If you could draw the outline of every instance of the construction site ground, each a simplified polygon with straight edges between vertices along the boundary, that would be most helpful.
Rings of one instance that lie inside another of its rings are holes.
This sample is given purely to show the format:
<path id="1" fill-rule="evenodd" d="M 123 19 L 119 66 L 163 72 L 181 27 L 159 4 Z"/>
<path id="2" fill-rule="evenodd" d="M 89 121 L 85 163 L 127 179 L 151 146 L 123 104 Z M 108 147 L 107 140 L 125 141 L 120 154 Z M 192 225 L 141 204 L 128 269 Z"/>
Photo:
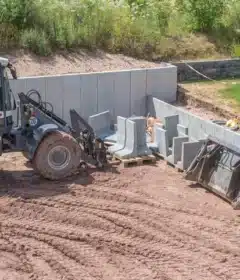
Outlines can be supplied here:
<path id="1" fill-rule="evenodd" d="M 121 165 L 102 172 L 92 169 L 60 182 L 50 182 L 39 177 L 19 153 L 10 153 L 1 157 L 0 188 L 0 279 L 11 280 L 39 279 L 43 280 L 68 279 L 88 279 L 111 280 L 120 279 L 153 280 L 182 279 L 186 280 L 205 279 L 210 280 L 217 279 L 238 280 L 240 273 L 240 213 L 223 200 L 194 184 L 185 181 L 182 173 L 178 173 L 174 168 L 167 166 L 164 161 L 158 161 L 156 165 L 149 165 L 123 169 Z"/>
<path id="2" fill-rule="evenodd" d="M 194 280 L 198 279 L 215 280 L 238 280 L 240 276 L 240 212 L 234 209 L 225 201 L 195 184 L 186 181 L 181 174 L 161 160 L 154 164 L 128 168 L 117 166 L 103 172 L 98 171 L 93 168 L 87 173 L 82 172 L 64 181 L 58 182 L 50 182 L 39 177 L 32 169 L 30 164 L 18 153 L 8 153 L 0 158 L 0 280 L 63 280 L 93 280 Z M 99 60 L 95 65 L 114 63 L 111 59 L 123 62 L 122 67 L 150 67 L 150 64 L 129 62 L 129 58 L 114 58 L 109 56 Z M 209 119 L 219 118 L 218 114 L 202 107 L 189 104 L 186 106 L 178 105 L 202 117 Z M 31 58 L 25 56 L 25 63 L 19 59 L 19 70 L 30 75 L 34 74 L 33 68 L 29 67 Z M 36 59 L 40 72 L 52 74 Z M 61 72 L 74 72 L 70 66 L 76 62 L 69 60 L 68 71 Z M 59 64 L 55 63 L 55 69 L 60 72 Z M 98 66 L 86 66 L 90 69 L 98 69 Z M 83 63 L 80 58 L 78 64 Z"/>
<path id="3" fill-rule="evenodd" d="M 240 112 L 240 105 L 238 101 L 226 93 L 224 92 L 230 87 L 240 83 L 240 79 L 231 80 L 209 81 L 204 80 L 200 82 L 194 82 L 190 83 L 190 82 L 179 84 L 179 91 L 181 99 L 185 101 L 185 105 L 186 104 L 191 107 L 202 108 L 209 111 L 222 119 L 227 119 L 236 117 Z"/>

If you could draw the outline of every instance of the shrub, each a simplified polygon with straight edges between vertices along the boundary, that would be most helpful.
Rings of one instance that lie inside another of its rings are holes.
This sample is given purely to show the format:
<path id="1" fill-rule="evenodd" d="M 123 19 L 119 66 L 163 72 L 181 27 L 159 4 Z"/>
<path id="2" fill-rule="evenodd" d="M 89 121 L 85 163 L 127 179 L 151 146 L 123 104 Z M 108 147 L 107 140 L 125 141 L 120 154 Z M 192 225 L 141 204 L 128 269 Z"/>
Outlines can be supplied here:
<path id="1" fill-rule="evenodd" d="M 179 42 L 185 42 L 181 40 L 194 32 L 201 32 L 209 34 L 224 45 L 230 48 L 239 42 L 240 16 L 240 0 L 67 0 L 0 0 L 0 25 L 8 28 L 6 34 L 0 31 L 1 47 L 9 45 L 14 46 L 19 45 L 29 49 L 38 54 L 46 55 L 57 49 L 66 49 L 80 47 L 85 47 L 91 49 L 101 48 L 113 52 L 120 52 L 131 55 L 146 58 L 151 58 L 159 53 L 166 57 L 177 56 Z M 171 46 L 168 48 L 169 41 Z"/>
<path id="2" fill-rule="evenodd" d="M 50 54 L 51 53 L 51 49 L 48 38 L 47 37 L 44 31 L 35 29 L 29 29 L 25 30 L 24 30 L 21 36 L 21 42 L 20 42 L 22 47 L 27 48 L 33 52 L 39 55 L 46 56 Z"/>

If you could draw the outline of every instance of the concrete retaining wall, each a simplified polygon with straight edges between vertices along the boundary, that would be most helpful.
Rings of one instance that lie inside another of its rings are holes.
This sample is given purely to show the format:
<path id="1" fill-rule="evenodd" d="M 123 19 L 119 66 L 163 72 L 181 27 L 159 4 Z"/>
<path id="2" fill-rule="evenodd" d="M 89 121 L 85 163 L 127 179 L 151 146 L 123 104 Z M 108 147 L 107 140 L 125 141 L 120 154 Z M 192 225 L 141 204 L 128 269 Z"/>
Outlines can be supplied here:
<path id="1" fill-rule="evenodd" d="M 86 119 L 91 115 L 109 110 L 113 116 L 115 121 L 117 116 L 128 117 L 132 115 L 145 115 L 147 112 L 146 96 L 151 96 L 156 97 L 167 102 L 173 102 L 176 100 L 177 82 L 177 68 L 169 64 L 161 64 L 159 68 L 130 70 L 125 71 L 79 74 L 56 76 L 32 77 L 22 78 L 10 81 L 12 90 L 15 95 L 19 92 L 26 92 L 31 89 L 35 89 L 39 91 L 42 97 L 43 101 L 51 102 L 54 108 L 55 113 L 66 121 L 70 123 L 69 110 L 73 108 Z"/>
<path id="2" fill-rule="evenodd" d="M 240 133 L 234 132 L 219 125 L 212 123 L 211 121 L 205 120 L 188 112 L 184 110 L 171 105 L 160 100 L 156 98 L 153 98 L 153 104 L 154 110 L 153 114 L 158 118 L 162 120 L 165 117 L 175 116 L 178 115 L 178 123 L 184 127 L 188 128 L 188 132 L 189 140 L 193 141 L 205 139 L 209 135 L 218 138 L 219 140 L 238 147 L 240 146 Z"/>
<path id="3" fill-rule="evenodd" d="M 182 170 L 186 170 L 199 151 L 202 145 L 204 140 L 210 136 L 217 139 L 235 151 L 240 147 L 240 134 L 232 131 L 224 127 L 202 119 L 184 110 L 171 105 L 156 98 L 152 98 L 152 104 L 153 110 L 152 114 L 162 121 L 162 127 L 158 126 L 155 127 L 158 136 L 156 140 L 157 148 L 161 156 L 162 156 L 170 163 Z"/>
<path id="4" fill-rule="evenodd" d="M 214 79 L 240 77 L 240 59 L 227 59 L 223 60 L 219 60 L 201 61 L 187 61 L 185 62 L 201 73 L 210 78 Z M 174 63 L 175 67 L 176 65 L 178 69 L 178 82 L 188 81 L 195 80 L 200 80 L 205 79 L 200 75 L 198 74 L 187 66 L 185 63 Z"/>

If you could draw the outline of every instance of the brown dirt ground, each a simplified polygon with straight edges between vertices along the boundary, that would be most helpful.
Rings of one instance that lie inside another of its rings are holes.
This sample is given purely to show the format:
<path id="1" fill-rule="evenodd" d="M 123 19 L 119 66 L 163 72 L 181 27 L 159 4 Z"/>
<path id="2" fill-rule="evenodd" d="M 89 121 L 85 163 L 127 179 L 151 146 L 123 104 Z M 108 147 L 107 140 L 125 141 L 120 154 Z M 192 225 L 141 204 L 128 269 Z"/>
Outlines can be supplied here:
<path id="1" fill-rule="evenodd" d="M 48 280 L 68 279 L 129 280 L 133 279 L 140 280 L 191 280 L 202 279 L 213 280 L 217 279 L 238 280 L 240 273 L 240 213 L 232 209 L 230 205 L 214 195 L 185 181 L 182 175 L 162 161 L 157 162 L 157 166 L 144 166 L 126 169 L 119 167 L 102 173 L 92 169 L 89 174 L 81 174 L 61 182 L 51 182 L 44 180 L 35 173 L 19 153 L 11 153 L 0 157 L 0 233 L 0 280 Z M 118 56 L 102 54 L 96 58 L 89 54 L 71 57 L 62 55 L 56 56 L 51 60 L 40 59 L 27 54 L 14 57 L 20 76 L 41 75 L 148 67 L 154 67 L 158 64 Z M 206 118 L 215 118 L 215 113 L 189 105 L 187 109 Z"/>
<path id="2" fill-rule="evenodd" d="M 64 52 L 58 53 L 53 56 L 45 58 L 43 57 L 39 57 L 29 53 L 19 51 L 11 54 L 3 54 L 2 56 L 9 58 L 14 64 L 17 70 L 19 77 L 36 76 L 54 75 L 74 73 L 96 72 L 107 71 L 113 71 L 136 68 L 148 68 L 159 67 L 159 63 L 150 62 L 145 60 L 140 60 L 129 57 L 119 54 L 109 54 L 99 50 L 94 53 L 86 51 L 80 50 L 77 52 L 68 53 Z"/>
<path id="3" fill-rule="evenodd" d="M 26 163 L 24 158 L 17 153 L 3 155 L 0 160 L 1 172 L 0 195 L 0 279 L 11 280 L 39 279 L 43 280 L 68 279 L 89 279 L 109 280 L 122 279 L 151 280 L 202 279 L 213 280 L 217 279 L 238 280 L 240 273 L 240 213 L 233 210 L 228 203 L 203 189 L 186 182 L 181 174 L 161 161 L 155 166 L 144 166 L 124 169 L 120 166 L 102 173 L 93 169 L 87 174 L 81 174 L 62 182 L 50 182 L 38 177 Z"/>
<path id="4" fill-rule="evenodd" d="M 230 80 L 228 81 L 223 81 L 209 82 L 205 83 L 203 82 L 189 83 L 185 83 L 180 85 L 182 89 L 185 93 L 189 99 L 194 100 L 196 104 L 200 104 L 213 110 L 208 110 L 216 113 L 216 111 L 227 117 L 234 117 L 235 115 L 239 115 L 240 111 L 239 105 L 232 99 L 225 98 L 219 91 L 228 87 L 231 83 L 235 83 L 240 81 L 240 80 Z M 194 105 L 198 108 L 199 106 Z"/>

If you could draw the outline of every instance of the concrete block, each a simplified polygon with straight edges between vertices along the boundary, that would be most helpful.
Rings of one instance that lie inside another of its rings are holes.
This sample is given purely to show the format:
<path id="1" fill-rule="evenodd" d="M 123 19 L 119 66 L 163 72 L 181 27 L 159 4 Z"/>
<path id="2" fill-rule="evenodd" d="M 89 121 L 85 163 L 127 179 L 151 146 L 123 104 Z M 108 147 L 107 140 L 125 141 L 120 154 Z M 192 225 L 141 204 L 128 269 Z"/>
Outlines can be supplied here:
<path id="1" fill-rule="evenodd" d="M 81 77 L 78 75 L 71 75 L 69 76 L 65 76 L 63 77 L 64 97 L 64 102 L 63 117 L 65 121 L 69 124 L 71 124 L 69 109 L 74 109 L 80 114 L 78 115 L 82 115 L 81 108 L 80 109 L 81 103 Z"/>
<path id="2" fill-rule="evenodd" d="M 43 77 L 30 77 L 26 79 L 25 92 L 26 93 L 30 90 L 35 89 L 33 90 L 37 90 L 40 94 L 42 99 L 42 101 L 46 101 L 46 79 Z M 32 98 L 36 101 L 38 101 L 39 100 L 35 97 L 34 99 L 34 95 L 30 97 Z M 53 105 L 54 107 L 54 104 Z"/>
<path id="3" fill-rule="evenodd" d="M 110 153 L 114 153 L 116 152 L 124 149 L 126 142 L 126 120 L 128 119 L 118 116 L 117 119 L 117 126 L 118 128 L 116 134 L 116 143 L 112 146 L 108 148 L 108 150 Z"/>
<path id="4" fill-rule="evenodd" d="M 182 156 L 182 147 L 183 143 L 188 142 L 189 140 L 189 138 L 185 136 L 186 137 L 182 136 L 178 136 L 180 137 L 175 137 L 173 138 L 172 155 L 172 161 L 173 159 L 172 163 L 174 164 L 178 164 L 176 163 L 181 160 Z"/>
<path id="5" fill-rule="evenodd" d="M 144 156 L 151 155 L 152 153 L 152 151 L 148 148 L 147 144 L 146 133 L 146 124 L 147 126 L 146 118 L 144 117 L 131 117 L 130 120 L 134 121 L 136 124 L 137 136 L 136 140 L 137 144 L 137 155 L 140 156 Z"/>
<path id="6" fill-rule="evenodd" d="M 113 131 L 115 130 L 111 129 L 112 125 L 112 119 L 111 115 L 109 111 L 105 111 L 105 112 L 100 113 L 89 117 L 88 122 L 89 124 L 93 129 L 97 137 L 98 137 L 104 140 L 107 136 L 111 135 L 115 132 Z"/>
<path id="7" fill-rule="evenodd" d="M 177 123 L 177 128 L 178 136 L 184 136 L 188 135 L 188 128 L 182 125 L 178 124 Z"/>
<path id="8" fill-rule="evenodd" d="M 131 96 L 130 105 L 131 110 L 130 115 L 143 116 L 147 115 L 146 98 L 146 70 L 134 70 L 136 71 L 131 71 Z"/>
<path id="9" fill-rule="evenodd" d="M 96 74 L 82 74 L 81 77 L 81 102 L 80 106 L 81 116 L 86 120 L 88 120 L 88 117 L 97 113 L 98 113 L 98 104 L 97 106 L 98 99 L 97 95 L 98 85 L 98 75 Z"/>
<path id="10" fill-rule="evenodd" d="M 116 143 L 117 141 L 117 135 L 115 130 L 112 131 L 111 129 L 112 133 L 112 134 L 109 135 L 104 138 L 104 141 L 111 143 Z"/>
<path id="11" fill-rule="evenodd" d="M 156 129 L 156 136 L 158 140 L 159 145 L 158 146 L 159 152 L 164 158 L 168 156 L 169 154 L 169 149 L 168 151 L 169 144 L 168 140 L 167 131 L 165 129 L 158 127 Z"/>
<path id="12" fill-rule="evenodd" d="M 98 76 L 98 93 L 97 97 L 98 107 L 98 113 L 101 112 L 109 110 L 112 116 L 116 115 L 115 114 L 114 109 L 115 100 L 114 87 L 115 73 L 109 73 L 105 72 L 103 73 L 99 73 Z"/>
<path id="13" fill-rule="evenodd" d="M 160 134 L 158 131 L 158 127 L 159 128 L 163 129 L 163 124 L 155 124 L 153 128 L 154 137 L 153 142 L 149 141 L 147 141 L 147 144 L 150 149 L 154 152 L 159 152 L 159 145 L 161 141 Z M 151 139 L 150 136 L 149 138 Z"/>
<path id="14" fill-rule="evenodd" d="M 64 105 L 63 101 L 64 99 L 64 95 L 63 80 L 61 76 L 55 76 L 51 77 L 46 77 L 46 101 L 51 103 L 52 104 L 54 109 L 54 113 L 61 118 L 63 118 L 63 109 Z"/>
<path id="15" fill-rule="evenodd" d="M 18 92 L 19 94 L 21 92 L 26 93 L 26 79 L 21 79 L 21 78 L 17 80 L 10 80 L 10 87 L 13 93 L 15 98 L 18 98 Z"/>
<path id="16" fill-rule="evenodd" d="M 128 117 L 131 115 L 131 71 L 121 71 L 123 72 L 115 73 L 114 96 L 114 120 L 117 120 L 117 116 Z"/>
<path id="17" fill-rule="evenodd" d="M 196 156 L 200 150 L 203 144 L 203 142 L 201 141 L 196 141 L 194 142 L 187 142 L 182 144 L 182 157 L 181 162 L 179 167 L 183 170 L 185 170 L 189 167 L 193 160 Z"/>
<path id="18" fill-rule="evenodd" d="M 164 117 L 163 121 L 164 127 L 167 132 L 168 141 L 169 145 L 169 147 L 171 147 L 173 143 L 173 137 L 177 137 L 178 135 L 177 124 L 178 126 L 179 120 L 179 116 L 177 115 L 174 115 L 170 116 Z"/>
<path id="19" fill-rule="evenodd" d="M 130 158 L 136 157 L 138 156 L 137 147 L 137 143 L 136 138 L 137 140 L 137 135 L 136 122 L 135 122 L 131 120 L 127 119 L 126 124 L 126 143 L 124 149 L 121 150 L 116 152 L 115 154 L 117 157 L 125 159 Z"/>
<path id="20" fill-rule="evenodd" d="M 153 98 L 153 103 L 156 113 L 156 117 L 163 120 L 163 117 L 168 116 L 175 115 L 179 115 L 179 124 L 187 128 L 188 128 L 188 134 L 190 141 L 194 142 L 211 136 L 223 141 L 225 140 L 228 144 L 239 146 L 240 140 L 240 133 L 235 132 L 228 129 L 224 127 L 218 125 L 210 121 L 205 120 L 188 112 L 185 110 L 176 107 L 155 98 Z"/>
<path id="21" fill-rule="evenodd" d="M 176 96 L 177 90 L 177 67 L 170 65 L 154 69 L 148 69 L 147 72 L 147 95 L 150 95 L 166 102 L 175 102 L 176 100 L 177 94 Z"/>

